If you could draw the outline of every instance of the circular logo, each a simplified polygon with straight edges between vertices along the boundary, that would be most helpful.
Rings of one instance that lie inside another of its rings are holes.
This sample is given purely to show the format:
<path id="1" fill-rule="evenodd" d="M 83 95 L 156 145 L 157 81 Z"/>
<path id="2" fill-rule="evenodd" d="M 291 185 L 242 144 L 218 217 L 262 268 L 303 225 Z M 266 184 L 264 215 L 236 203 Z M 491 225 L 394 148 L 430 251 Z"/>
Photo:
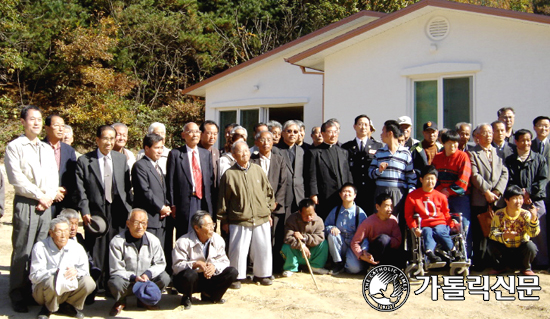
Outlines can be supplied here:
<path id="1" fill-rule="evenodd" d="M 382 266 L 378 266 L 371 269 L 364 278 L 362 286 L 364 299 L 373 309 L 384 312 L 390 312 L 398 309 L 407 301 L 410 291 L 410 284 L 408 279 L 404 272 L 395 266 L 387 265 Z"/>

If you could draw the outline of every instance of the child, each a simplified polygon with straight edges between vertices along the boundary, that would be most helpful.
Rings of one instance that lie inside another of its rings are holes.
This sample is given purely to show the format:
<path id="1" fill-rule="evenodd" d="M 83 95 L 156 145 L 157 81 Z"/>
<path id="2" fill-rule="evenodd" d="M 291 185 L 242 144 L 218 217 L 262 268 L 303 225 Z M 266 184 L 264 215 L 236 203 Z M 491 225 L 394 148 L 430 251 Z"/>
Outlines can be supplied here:
<path id="1" fill-rule="evenodd" d="M 423 237 L 425 252 L 431 262 L 438 262 L 442 260 L 434 254 L 434 250 L 437 243 L 441 244 L 444 250 L 449 251 L 453 248 L 453 243 L 450 236 L 450 227 L 454 227 L 454 223 L 449 213 L 447 197 L 443 194 L 435 189 L 437 181 L 438 173 L 433 165 L 428 165 L 422 169 L 420 181 L 422 185 L 422 189 L 417 189 L 409 194 L 405 203 L 405 217 L 409 228 L 414 231 L 416 237 Z M 421 225 L 417 225 L 417 222 L 413 216 L 415 212 L 419 214 L 421 218 Z"/>
<path id="2" fill-rule="evenodd" d="M 356 259 L 350 249 L 350 243 L 359 225 L 367 218 L 365 213 L 354 201 L 357 195 L 357 188 L 351 183 L 345 183 L 340 190 L 340 197 L 342 200 L 342 204 L 334 208 L 329 214 L 325 222 L 325 229 L 330 253 L 335 264 L 333 271 L 335 275 L 341 272 L 345 268 L 348 273 L 350 269 L 357 269 L 358 267 Z"/>

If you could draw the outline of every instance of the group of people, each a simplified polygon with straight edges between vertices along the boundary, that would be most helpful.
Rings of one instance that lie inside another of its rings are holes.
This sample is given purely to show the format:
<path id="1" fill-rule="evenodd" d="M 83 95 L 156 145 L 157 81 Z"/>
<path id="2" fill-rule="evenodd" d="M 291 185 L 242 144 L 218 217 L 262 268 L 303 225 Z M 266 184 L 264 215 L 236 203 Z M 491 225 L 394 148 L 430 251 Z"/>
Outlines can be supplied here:
<path id="1" fill-rule="evenodd" d="M 525 274 L 533 274 L 531 264 L 548 267 L 545 208 L 550 150 L 547 139 L 550 128 L 550 117 L 539 116 L 533 122 L 536 135 L 525 129 L 513 131 L 514 109 L 499 109 L 497 121 L 472 128 L 469 123 L 459 123 L 455 129 L 439 131 L 434 121 L 423 124 L 423 141 L 413 140 L 411 119 L 406 116 L 384 122 L 380 141 L 374 138 L 375 126 L 367 115 L 356 116 L 353 125 L 357 137 L 345 143 L 339 141 L 340 123 L 334 118 L 311 130 L 312 145 L 305 142 L 305 125 L 299 121 L 258 123 L 254 128 L 254 146 L 247 145 L 248 131 L 237 123 L 224 126 L 225 142 L 222 149 L 216 148 L 220 128 L 214 121 L 206 120 L 200 126 L 192 122 L 185 124 L 181 134 L 186 145 L 171 150 L 164 145 L 166 130 L 162 123 L 151 123 L 137 157 L 126 147 L 128 128 L 122 122 L 98 127 L 96 137 L 97 149 L 81 156 L 69 145 L 63 119 L 58 115 L 50 115 L 45 119 L 46 137 L 41 141 L 42 113 L 36 106 L 26 106 L 21 112 L 24 134 L 7 145 L 5 160 L 8 179 L 15 189 L 9 295 L 15 312 L 27 312 L 31 294 L 42 307 L 38 317 L 42 319 L 57 311 L 81 318 L 84 305 L 93 303 L 97 292 L 110 293 L 115 300 L 109 315 L 116 316 L 125 309 L 127 296 L 135 293 L 139 307 L 156 310 L 164 288 L 171 287 L 182 294 L 181 307 L 188 310 L 192 305 L 192 294 L 200 292 L 202 302 L 223 303 L 227 288 L 239 289 L 251 270 L 253 282 L 270 286 L 276 273 L 288 278 L 306 263 L 315 274 L 357 273 L 372 265 L 391 264 L 403 267 L 406 257 L 403 239 L 411 233 L 424 239 L 426 256 L 432 261 L 439 261 L 434 248 L 438 244 L 448 251 L 455 249 L 448 237 L 456 228 L 449 212 L 461 212 L 469 256 L 476 268 L 492 267 L 495 274 L 515 265 Z M 485 235 L 477 216 L 494 210 L 490 231 Z M 77 233 L 80 216 L 84 227 L 84 236 Z M 416 213 L 422 217 L 421 225 L 412 216 Z"/>

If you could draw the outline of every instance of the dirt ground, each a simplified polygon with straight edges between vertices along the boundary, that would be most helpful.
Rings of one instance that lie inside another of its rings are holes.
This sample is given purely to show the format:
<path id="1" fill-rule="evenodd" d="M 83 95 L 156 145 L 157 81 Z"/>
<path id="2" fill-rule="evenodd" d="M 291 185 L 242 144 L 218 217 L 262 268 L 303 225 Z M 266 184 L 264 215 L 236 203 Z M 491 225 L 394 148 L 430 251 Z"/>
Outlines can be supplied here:
<path id="1" fill-rule="evenodd" d="M 178 308 L 180 296 L 165 294 L 160 303 L 161 311 L 145 311 L 135 307 L 135 297 L 128 298 L 128 308 L 119 315 L 120 318 L 152 319 L 157 318 L 174 318 L 189 314 L 193 318 L 233 318 L 238 317 L 243 319 L 262 318 L 375 318 L 499 318 L 550 318 L 550 276 L 546 271 L 537 272 L 539 277 L 541 290 L 533 294 L 540 297 L 539 301 L 518 301 L 516 292 L 516 301 L 497 301 L 493 292 L 489 293 L 490 301 L 484 301 L 481 295 L 469 295 L 466 290 L 464 301 L 444 301 L 441 288 L 438 292 L 438 302 L 431 299 L 431 286 L 423 293 L 417 296 L 413 292 L 421 286 L 417 283 L 411 284 L 411 293 L 406 303 L 399 309 L 393 312 L 385 313 L 374 310 L 363 300 L 362 289 L 362 281 L 365 275 L 315 276 L 321 290 L 317 291 L 310 275 L 306 273 L 299 273 L 289 278 L 276 278 L 272 286 L 258 286 L 250 283 L 244 284 L 240 290 L 230 290 L 225 294 L 226 303 L 222 305 L 200 304 L 200 294 L 195 294 L 191 310 L 182 311 Z M 30 312 L 26 314 L 13 313 L 8 296 L 11 245 L 13 188 L 8 184 L 6 190 L 6 211 L 0 222 L 0 295 L 5 297 L 0 299 L 0 318 L 35 318 L 40 308 L 39 306 L 30 307 Z M 99 296 L 94 305 L 85 307 L 84 312 L 88 318 L 108 318 L 108 312 L 114 301 Z M 448 272 L 430 272 L 430 275 L 439 275 L 439 284 L 442 284 L 442 275 L 448 275 Z M 54 314 L 50 318 L 64 318 Z M 2 164 L 2 172 L 6 181 L 4 168 Z M 495 282 L 495 277 L 491 277 L 491 284 Z"/>

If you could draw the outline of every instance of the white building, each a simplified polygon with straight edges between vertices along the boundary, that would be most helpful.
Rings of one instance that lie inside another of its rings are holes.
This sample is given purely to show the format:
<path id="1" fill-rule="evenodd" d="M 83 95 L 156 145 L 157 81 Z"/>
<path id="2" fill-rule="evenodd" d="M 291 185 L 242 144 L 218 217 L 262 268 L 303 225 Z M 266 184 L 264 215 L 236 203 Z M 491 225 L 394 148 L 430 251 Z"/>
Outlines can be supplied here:
<path id="1" fill-rule="evenodd" d="M 188 88 L 183 93 L 206 97 L 206 118 L 215 120 L 222 125 L 235 121 L 250 127 L 257 122 L 272 119 L 283 121 L 290 118 L 303 119 L 308 128 L 321 124 L 324 120 L 335 117 L 342 123 L 341 142 L 354 138 L 353 119 L 360 114 L 367 114 L 379 129 L 385 120 L 407 115 L 411 117 L 417 131 L 427 120 L 436 121 L 440 127 L 453 127 L 455 123 L 462 121 L 474 123 L 491 122 L 496 119 L 496 112 L 500 107 L 511 106 L 516 110 L 516 128 L 533 128 L 532 119 L 539 115 L 549 115 L 550 87 L 550 17 L 438 0 L 424 0 L 391 14 L 361 12 L 294 41 Z"/>

